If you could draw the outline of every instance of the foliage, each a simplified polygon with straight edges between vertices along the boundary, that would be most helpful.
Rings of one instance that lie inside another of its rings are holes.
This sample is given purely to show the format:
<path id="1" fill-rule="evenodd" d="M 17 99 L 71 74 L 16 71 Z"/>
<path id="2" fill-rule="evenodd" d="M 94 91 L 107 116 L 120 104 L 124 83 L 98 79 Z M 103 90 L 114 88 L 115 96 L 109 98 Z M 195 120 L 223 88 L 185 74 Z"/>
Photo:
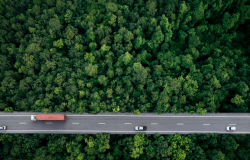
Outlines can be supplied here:
<path id="1" fill-rule="evenodd" d="M 160 114 L 166 112 L 180 113 L 184 112 L 201 114 L 219 112 L 249 112 L 249 74 L 250 69 L 249 64 L 248 47 L 250 32 L 246 32 L 249 27 L 249 12 L 250 4 L 246 1 L 225 1 L 189 2 L 185 1 L 173 2 L 151 0 L 144 3 L 140 1 L 113 1 L 105 0 L 91 1 L 41 0 L 27 1 L 23 0 L 19 1 L 15 0 L 8 3 L 4 0 L 0 8 L 0 43 L 1 47 L 0 64 L 0 89 L 1 111 L 22 111 L 51 112 L 68 111 L 77 113 L 84 112 L 113 112 L 114 106 L 119 106 L 119 112 L 152 112 Z M 63 103 L 70 101 L 74 97 L 74 103 L 70 102 L 67 107 L 63 107 Z M 75 105 L 80 102 L 81 106 Z"/>
<path id="2" fill-rule="evenodd" d="M 198 134 L 182 135 L 176 134 L 172 135 L 148 134 L 140 133 L 133 135 L 112 135 L 104 133 L 92 134 L 94 135 L 84 134 L 65 134 L 61 135 L 53 134 L 0 134 L 0 150 L 1 148 L 0 157 L 2 159 L 25 159 L 29 160 L 34 159 L 38 160 L 43 159 L 76 159 L 80 160 L 87 159 L 109 159 L 113 160 L 118 159 L 177 159 L 181 160 L 188 159 L 199 159 L 203 160 L 208 159 L 230 159 L 228 160 L 237 159 L 248 159 L 249 155 L 248 150 L 250 137 L 249 135 L 209 134 Z"/>

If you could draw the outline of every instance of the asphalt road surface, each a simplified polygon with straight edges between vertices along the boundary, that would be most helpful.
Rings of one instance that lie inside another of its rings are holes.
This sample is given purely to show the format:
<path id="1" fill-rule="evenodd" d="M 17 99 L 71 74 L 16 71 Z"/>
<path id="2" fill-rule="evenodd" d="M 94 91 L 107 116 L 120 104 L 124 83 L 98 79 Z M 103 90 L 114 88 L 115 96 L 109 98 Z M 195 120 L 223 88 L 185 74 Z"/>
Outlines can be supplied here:
<path id="1" fill-rule="evenodd" d="M 93 134 L 100 133 L 123 134 L 136 134 L 140 132 L 151 134 L 157 133 L 162 134 L 173 134 L 177 133 L 181 134 L 204 133 L 238 134 L 250 134 L 250 114 L 246 113 L 219 113 L 202 115 L 183 113 L 179 114 L 165 113 L 160 115 L 151 113 L 142 113 L 138 115 L 127 113 L 116 113 L 118 114 L 111 113 L 89 114 L 56 113 L 59 114 L 66 114 L 68 120 L 64 121 L 31 121 L 31 115 L 38 114 L 42 114 L 44 113 L 26 112 L 18 112 L 8 113 L 0 112 L 0 126 L 6 125 L 8 130 L 0 130 L 0 133 L 42 133 L 65 134 Z M 134 126 L 142 126 L 147 126 L 147 131 L 135 131 Z M 235 126 L 237 131 L 226 131 L 226 126 Z"/>

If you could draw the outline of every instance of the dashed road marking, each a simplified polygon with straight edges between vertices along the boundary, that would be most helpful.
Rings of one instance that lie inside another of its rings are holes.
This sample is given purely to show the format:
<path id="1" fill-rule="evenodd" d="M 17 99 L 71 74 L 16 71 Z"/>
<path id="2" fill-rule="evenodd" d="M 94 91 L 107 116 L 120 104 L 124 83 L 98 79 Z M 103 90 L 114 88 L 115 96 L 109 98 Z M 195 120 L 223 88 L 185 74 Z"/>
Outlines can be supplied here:
<path id="1" fill-rule="evenodd" d="M 237 125 L 235 124 L 228 124 L 231 125 Z"/>
<path id="2" fill-rule="evenodd" d="M 202 124 L 205 125 L 211 125 L 209 124 Z"/>
<path id="3" fill-rule="evenodd" d="M 18 124 L 26 124 L 26 122 L 21 122 Z"/>
<path id="4" fill-rule="evenodd" d="M 104 123 L 98 123 L 101 124 L 106 124 Z"/>
<path id="5" fill-rule="evenodd" d="M 184 125 L 184 123 L 177 123 L 177 125 Z"/>
<path id="6" fill-rule="evenodd" d="M 74 124 L 80 124 L 78 123 L 71 123 Z"/>
<path id="7" fill-rule="evenodd" d="M 157 125 L 159 123 L 150 123 L 152 124 L 156 124 Z"/>
<path id="8" fill-rule="evenodd" d="M 132 124 L 130 123 L 124 123 L 127 124 Z"/>

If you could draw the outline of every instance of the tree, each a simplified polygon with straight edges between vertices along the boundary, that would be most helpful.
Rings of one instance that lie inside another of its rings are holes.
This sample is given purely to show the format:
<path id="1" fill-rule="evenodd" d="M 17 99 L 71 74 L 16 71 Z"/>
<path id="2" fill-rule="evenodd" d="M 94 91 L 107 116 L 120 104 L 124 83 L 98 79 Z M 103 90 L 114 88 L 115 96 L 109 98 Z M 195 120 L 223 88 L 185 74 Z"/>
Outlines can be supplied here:
<path id="1" fill-rule="evenodd" d="M 188 7 L 186 5 L 185 1 L 182 1 L 180 5 L 180 11 L 178 11 L 182 14 L 186 13 L 188 11 Z"/>
<path id="2" fill-rule="evenodd" d="M 192 27 L 196 22 L 204 17 L 204 10 L 208 8 L 208 4 L 203 5 L 203 2 L 200 2 L 195 9 L 193 13 L 193 16 L 192 17 L 194 21 L 192 24 Z"/>
<path id="3" fill-rule="evenodd" d="M 152 56 L 151 54 L 146 51 L 148 50 L 144 50 L 142 51 L 141 52 L 141 53 L 137 55 L 137 59 L 144 63 L 148 65 L 150 64 L 149 61 Z"/>
<path id="4" fill-rule="evenodd" d="M 91 136 L 90 135 L 89 139 L 85 138 L 85 144 L 86 142 L 89 148 L 93 148 L 96 144 L 93 137 Z"/>
<path id="5" fill-rule="evenodd" d="M 206 109 L 198 108 L 197 107 L 196 113 L 199 115 L 203 115 L 207 113 L 207 110 Z"/>
<path id="6" fill-rule="evenodd" d="M 77 51 L 78 51 L 82 52 L 84 49 L 83 45 L 79 44 L 80 43 L 75 43 L 74 49 Z"/>
<path id="7" fill-rule="evenodd" d="M 32 43 L 29 45 L 28 46 L 25 51 L 26 51 L 26 52 L 31 54 L 32 53 L 37 53 L 41 51 L 42 49 L 39 44 L 35 43 Z"/>
<path id="8" fill-rule="evenodd" d="M 133 41 L 135 49 L 138 49 L 142 47 L 145 43 L 145 38 L 143 38 L 140 36 L 138 37 Z"/>
<path id="9" fill-rule="evenodd" d="M 98 134 L 97 133 L 95 141 L 96 143 L 96 148 L 95 146 L 96 150 L 100 153 L 102 153 L 106 152 L 106 150 L 110 149 L 109 140 L 110 142 L 110 134 L 102 133 Z"/>
<path id="10" fill-rule="evenodd" d="M 123 34 L 124 40 L 125 42 L 129 42 L 134 39 L 134 36 L 131 31 L 127 31 Z"/>
<path id="11" fill-rule="evenodd" d="M 98 72 L 98 69 L 97 71 L 98 67 L 97 65 L 93 65 L 89 63 L 88 63 L 85 68 L 85 70 L 88 76 L 94 77 Z"/>
<path id="12" fill-rule="evenodd" d="M 105 87 L 107 84 L 108 77 L 106 77 L 103 75 L 99 76 L 98 75 L 98 79 L 99 83 L 104 85 Z"/>
<path id="13" fill-rule="evenodd" d="M 115 24 L 117 16 L 113 14 L 111 15 L 113 16 L 111 16 L 109 21 L 107 22 L 112 26 L 116 26 L 116 22 Z"/>
<path id="14" fill-rule="evenodd" d="M 94 42 L 91 42 L 89 45 L 89 47 L 92 53 L 93 52 L 96 50 L 97 46 L 98 45 Z"/>
<path id="15" fill-rule="evenodd" d="M 185 44 L 185 38 L 188 37 L 188 34 L 185 32 L 181 30 L 179 31 L 180 37 L 179 37 L 181 41 L 181 44 Z"/>
<path id="16" fill-rule="evenodd" d="M 114 42 L 117 43 L 122 43 L 123 36 L 120 34 L 116 34 L 114 37 Z"/>
<path id="17" fill-rule="evenodd" d="M 52 18 L 51 20 L 50 18 L 49 25 L 50 26 L 52 30 L 60 30 L 62 27 L 61 23 L 60 25 L 60 20 L 57 18 Z"/>
<path id="18" fill-rule="evenodd" d="M 235 22 L 239 20 L 240 14 L 239 12 L 235 14 L 232 15 L 232 16 L 227 12 L 225 12 L 223 16 L 223 20 L 222 18 L 223 24 L 223 28 L 226 30 L 230 29 L 234 27 Z"/>
<path id="19" fill-rule="evenodd" d="M 218 79 L 214 76 L 213 77 L 210 81 L 209 84 L 217 89 L 222 87 L 221 86 L 221 85 Z"/>
<path id="20" fill-rule="evenodd" d="M 224 160 L 225 158 L 225 154 L 222 153 L 222 151 L 214 149 L 213 150 L 211 154 L 212 155 L 211 158 L 213 160 Z"/>
<path id="21" fill-rule="evenodd" d="M 109 51 L 111 47 L 110 46 L 106 46 L 104 43 L 101 48 L 101 54 L 104 55 L 106 51 L 107 53 Z"/>
<path id="22" fill-rule="evenodd" d="M 72 18 L 73 14 L 71 10 L 67 9 L 66 14 L 64 15 L 66 23 L 70 23 L 72 20 Z"/>
<path id="23" fill-rule="evenodd" d="M 126 25 L 126 19 L 122 16 L 118 16 L 117 22 L 119 27 L 123 27 L 124 25 L 125 23 Z"/>
<path id="24" fill-rule="evenodd" d="M 171 39 L 173 35 L 173 33 L 171 29 L 169 32 L 165 33 L 165 42 L 169 42 Z"/>
<path id="25" fill-rule="evenodd" d="M 13 112 L 13 108 L 12 107 L 8 107 L 4 109 L 4 112 Z"/>
<path id="26" fill-rule="evenodd" d="M 133 80 L 137 80 L 139 83 L 145 84 L 148 74 L 147 70 L 143 67 L 138 67 L 140 68 L 135 69 L 135 74 L 134 72 L 133 77 L 134 75 Z M 134 68 L 136 68 L 135 63 L 134 64 Z"/>
<path id="27" fill-rule="evenodd" d="M 161 76 L 161 75 L 164 71 L 162 65 L 157 65 L 154 67 L 154 71 L 155 70 L 153 74 L 157 76 Z"/>
<path id="28" fill-rule="evenodd" d="M 60 40 L 56 41 L 53 42 L 53 46 L 60 48 L 60 49 L 63 48 L 64 44 L 63 43 L 63 39 L 61 37 Z"/>
<path id="29" fill-rule="evenodd" d="M 163 29 L 164 34 L 165 33 L 170 30 L 170 24 L 167 17 L 166 17 L 164 13 L 161 17 L 160 25 Z"/>
<path id="30" fill-rule="evenodd" d="M 154 16 L 157 11 L 156 7 L 156 3 L 153 1 L 147 1 L 146 6 L 147 11 L 148 9 L 147 15 L 150 16 Z"/>
<path id="31" fill-rule="evenodd" d="M 182 66 L 186 68 L 190 68 L 192 66 L 193 62 L 193 57 L 189 54 L 188 54 L 184 56 L 182 54 L 181 58 L 182 62 Z"/>
<path id="32" fill-rule="evenodd" d="M 153 33 L 152 38 L 153 39 L 151 39 L 153 43 L 154 43 L 157 48 L 158 46 L 158 45 L 162 43 L 164 39 L 164 35 L 161 30 L 161 27 L 159 26 L 157 26 L 155 30 L 157 31 Z"/>
<path id="33" fill-rule="evenodd" d="M 243 101 L 242 97 L 237 94 L 236 94 L 234 98 L 231 99 L 231 102 L 237 105 L 237 107 L 238 107 L 244 104 L 244 99 Z"/>
<path id="34" fill-rule="evenodd" d="M 133 114 L 139 115 L 140 113 L 139 109 L 137 109 L 133 111 L 135 113 Z"/>
<path id="35" fill-rule="evenodd" d="M 198 90 L 198 85 L 197 81 L 193 80 L 188 78 L 188 75 L 186 79 L 187 80 L 184 84 L 183 89 L 184 93 L 187 93 L 185 94 L 191 97 L 195 95 L 195 94 Z"/>
<path id="36" fill-rule="evenodd" d="M 29 29 L 30 33 L 34 33 L 35 32 L 35 28 L 31 27 L 29 27 Z"/>
<path id="37" fill-rule="evenodd" d="M 107 74 L 107 75 L 109 78 L 113 78 L 114 74 L 114 71 L 112 69 L 108 69 Z"/>
<path id="38" fill-rule="evenodd" d="M 249 88 L 248 85 L 246 83 L 241 81 L 242 82 L 238 82 L 237 87 L 238 94 L 239 93 L 241 93 L 243 96 L 248 90 L 249 92 Z"/>
<path id="39" fill-rule="evenodd" d="M 183 137 L 178 134 L 174 134 L 176 135 L 172 135 L 166 138 L 167 139 L 165 140 L 171 144 L 172 156 L 170 156 L 174 159 L 185 159 L 187 155 L 191 153 L 192 151 L 190 149 L 192 145 L 192 139 L 189 137 Z M 178 148 L 177 146 L 178 144 Z"/>
<path id="40" fill-rule="evenodd" d="M 120 76 L 123 74 L 123 69 L 120 67 L 116 69 L 116 73 L 119 77 Z"/>
<path id="41" fill-rule="evenodd" d="M 122 60 L 126 66 L 127 65 L 128 65 L 131 60 L 133 57 L 129 52 L 127 52 L 121 56 Z"/>
<path id="42" fill-rule="evenodd" d="M 196 46 L 200 45 L 200 41 L 198 36 L 189 36 L 189 47 L 192 48 L 196 47 Z"/>
<path id="43" fill-rule="evenodd" d="M 226 139 L 221 141 L 223 150 L 225 149 L 227 152 L 231 152 L 231 153 L 235 152 L 240 145 L 238 143 L 231 135 L 222 135 L 221 139 Z"/>
<path id="44" fill-rule="evenodd" d="M 119 9 L 118 8 L 117 4 L 110 2 L 105 4 L 107 5 L 106 6 L 107 12 L 115 12 Z"/>
<path id="45" fill-rule="evenodd" d="M 95 57 L 91 54 L 93 53 L 87 53 L 87 51 L 84 57 L 84 58 L 86 62 L 93 63 L 95 59 Z"/>
<path id="46" fill-rule="evenodd" d="M 113 108 L 113 113 L 117 113 L 121 110 L 120 109 L 118 105 L 117 108 Z"/>

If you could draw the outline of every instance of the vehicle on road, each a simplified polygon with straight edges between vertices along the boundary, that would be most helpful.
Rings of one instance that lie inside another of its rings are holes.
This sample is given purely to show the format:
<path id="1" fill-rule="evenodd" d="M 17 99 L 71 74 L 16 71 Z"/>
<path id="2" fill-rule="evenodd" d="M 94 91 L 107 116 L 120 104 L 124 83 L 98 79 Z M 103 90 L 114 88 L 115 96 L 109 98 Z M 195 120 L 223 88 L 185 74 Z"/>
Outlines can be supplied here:
<path id="1" fill-rule="evenodd" d="M 0 130 L 6 130 L 8 128 L 5 126 L 0 126 Z"/>
<path id="2" fill-rule="evenodd" d="M 62 114 L 38 114 L 36 115 L 31 115 L 31 120 L 34 121 L 38 121 L 36 120 L 41 121 L 65 121 L 66 119 L 66 115 Z"/>
<path id="3" fill-rule="evenodd" d="M 138 131 L 142 131 L 147 130 L 147 127 L 145 126 L 135 126 L 135 130 Z"/>
<path id="4" fill-rule="evenodd" d="M 236 127 L 234 126 L 227 126 L 226 129 L 228 131 L 232 131 L 230 130 L 235 131 L 236 129 Z"/>

